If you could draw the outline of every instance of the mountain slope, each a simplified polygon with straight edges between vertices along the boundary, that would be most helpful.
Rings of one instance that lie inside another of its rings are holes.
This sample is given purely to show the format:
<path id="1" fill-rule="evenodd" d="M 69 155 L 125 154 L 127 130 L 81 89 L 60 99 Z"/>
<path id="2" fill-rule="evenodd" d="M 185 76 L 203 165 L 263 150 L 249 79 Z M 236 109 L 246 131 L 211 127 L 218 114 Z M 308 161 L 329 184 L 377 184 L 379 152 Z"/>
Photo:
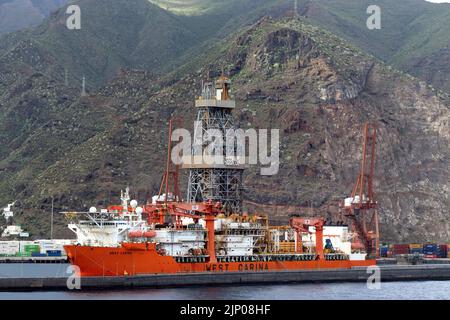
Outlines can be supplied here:
<path id="1" fill-rule="evenodd" d="M 450 26 L 448 22 L 450 15 L 450 4 L 436 4 L 427 2 L 423 0 L 404 0 L 400 1 L 384 0 L 298 0 L 298 13 L 313 23 L 326 28 L 330 31 L 346 39 L 366 51 L 404 71 L 419 77 L 438 88 L 450 92 L 450 80 L 445 75 L 450 71 L 448 62 L 450 58 Z M 242 20 L 237 17 L 236 3 L 232 1 L 223 2 L 212 0 L 191 0 L 182 2 L 174 0 L 151 0 L 163 8 L 179 14 L 205 14 L 212 11 L 226 12 L 229 18 L 229 25 L 246 25 L 246 21 L 254 21 L 255 17 L 260 17 L 264 14 L 277 17 L 293 14 L 294 6 L 294 0 L 256 1 L 248 0 L 242 1 L 248 8 Z M 378 5 L 381 10 L 381 30 L 369 30 L 365 24 L 369 15 L 365 12 L 370 5 Z"/>
<path id="2" fill-rule="evenodd" d="M 63 6 L 69 0 L 0 0 L 0 35 L 5 33 L 12 32 L 26 28 L 34 27 L 41 23 L 51 12 Z"/>
<path id="3" fill-rule="evenodd" d="M 208 69 L 213 77 L 224 67 L 233 79 L 233 89 L 238 105 L 235 115 L 239 128 L 281 128 L 281 165 L 279 174 L 271 177 L 259 177 L 259 168 L 251 167 L 245 176 L 246 200 L 266 204 L 281 204 L 301 208 L 313 205 L 321 214 L 335 216 L 335 199 L 341 199 L 350 193 L 358 168 L 360 153 L 360 130 L 364 121 L 375 121 L 380 127 L 377 168 L 376 189 L 379 198 L 383 239 L 399 241 L 447 241 L 449 234 L 448 213 L 449 195 L 449 102 L 421 81 L 401 74 L 328 32 L 297 20 L 273 20 L 265 18 L 247 29 L 225 39 L 173 73 L 157 77 L 145 72 L 133 71 L 121 72 L 114 80 L 90 97 L 78 99 L 75 93 L 59 88 L 58 82 L 49 88 L 49 79 L 33 74 L 9 93 L 7 98 L 18 112 L 9 118 L 22 119 L 48 119 L 42 127 L 23 125 L 30 129 L 24 139 L 11 140 L 0 162 L 0 189 L 5 190 L 0 201 L 18 200 L 24 224 L 36 234 L 45 235 L 48 230 L 46 215 L 52 195 L 58 209 L 82 209 L 116 200 L 119 190 L 129 185 L 141 203 L 157 192 L 164 165 L 168 118 L 172 115 L 184 117 L 184 128 L 192 130 L 195 112 L 193 103 Z M 286 220 L 290 209 L 268 210 L 273 220 Z M 62 93 L 67 95 L 65 104 L 55 103 Z M 58 220 L 59 232 L 65 230 L 64 221 L 60 216 Z M 51 101 L 52 109 L 42 110 Z M 255 210 L 250 203 L 247 210 Z"/>
<path id="4" fill-rule="evenodd" d="M 52 71 L 62 80 L 66 68 L 73 80 L 79 87 L 83 73 L 87 78 L 89 88 L 95 88 L 103 84 L 121 68 L 142 68 L 160 73 L 169 72 L 197 55 L 227 35 L 253 23 L 265 15 L 280 17 L 293 14 L 294 0 L 233 0 L 227 1 L 205 0 L 142 0 L 94 1 L 80 0 L 83 28 L 75 33 L 65 29 L 65 10 L 61 10 L 33 33 L 20 33 L 1 38 L 0 53 L 19 47 L 23 52 L 16 52 L 15 59 L 26 59 L 27 52 L 37 46 L 55 59 L 59 66 L 44 66 L 45 72 Z M 419 77 L 438 88 L 450 92 L 450 80 L 445 76 L 449 71 L 450 52 L 449 48 L 450 28 L 447 22 L 450 15 L 450 4 L 437 5 L 420 0 L 405 0 L 401 1 L 379 0 L 375 3 L 370 0 L 298 0 L 298 13 L 313 23 L 325 28 L 350 41 L 364 50 L 404 71 Z M 374 4 L 379 5 L 382 11 L 382 30 L 370 30 L 366 27 L 367 7 Z M 33 46 L 28 48 L 24 43 Z"/>
<path id="5" fill-rule="evenodd" d="M 351 41 L 363 49 L 406 72 L 420 77 L 436 87 L 450 92 L 450 81 L 443 76 L 448 70 L 450 54 L 448 48 L 450 44 L 450 26 L 447 22 L 450 17 L 450 4 L 435 4 L 419 0 L 404 0 L 400 1 L 380 0 L 375 2 L 370 0 L 321 0 L 317 1 L 304 1 L 300 7 L 300 13 L 339 35 Z M 369 30 L 366 26 L 366 20 L 369 15 L 365 13 L 369 5 L 378 5 L 381 10 L 381 30 Z"/>
<path id="6" fill-rule="evenodd" d="M 0 46 L 1 64 L 9 64 L 20 61 L 60 81 L 64 81 L 65 69 L 68 72 L 70 79 L 78 85 L 85 74 L 89 88 L 96 87 L 112 77 L 121 68 L 145 68 L 151 70 L 166 64 L 189 47 L 196 44 L 200 40 L 181 19 L 153 5 L 146 0 L 135 0 L 131 1 L 121 0 L 112 1 L 104 0 L 81 0 L 76 2 L 80 7 L 82 14 L 81 19 L 82 23 L 81 30 L 69 30 L 66 26 L 66 19 L 65 8 L 60 9 L 49 19 L 37 28 L 28 32 L 7 35 Z M 30 60 L 31 55 L 34 60 Z"/>

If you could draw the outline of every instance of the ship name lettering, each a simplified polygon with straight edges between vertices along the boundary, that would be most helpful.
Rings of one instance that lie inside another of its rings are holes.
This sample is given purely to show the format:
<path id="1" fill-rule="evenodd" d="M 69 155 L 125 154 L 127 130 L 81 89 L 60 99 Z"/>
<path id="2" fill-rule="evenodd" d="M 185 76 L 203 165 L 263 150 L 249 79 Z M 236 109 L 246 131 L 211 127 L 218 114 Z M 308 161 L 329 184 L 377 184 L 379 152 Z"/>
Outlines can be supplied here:
<path id="1" fill-rule="evenodd" d="M 255 271 L 268 270 L 268 264 L 266 263 L 251 263 L 249 264 L 239 264 L 238 266 L 238 270 L 241 271 Z"/>
<path id="2" fill-rule="evenodd" d="M 210 265 L 206 265 L 206 271 L 217 271 L 219 272 L 228 271 L 229 264 L 208 264 Z"/>
<path id="3" fill-rule="evenodd" d="M 109 254 L 112 255 L 129 255 L 133 253 L 131 252 L 125 251 L 121 252 L 117 251 L 110 251 Z"/>

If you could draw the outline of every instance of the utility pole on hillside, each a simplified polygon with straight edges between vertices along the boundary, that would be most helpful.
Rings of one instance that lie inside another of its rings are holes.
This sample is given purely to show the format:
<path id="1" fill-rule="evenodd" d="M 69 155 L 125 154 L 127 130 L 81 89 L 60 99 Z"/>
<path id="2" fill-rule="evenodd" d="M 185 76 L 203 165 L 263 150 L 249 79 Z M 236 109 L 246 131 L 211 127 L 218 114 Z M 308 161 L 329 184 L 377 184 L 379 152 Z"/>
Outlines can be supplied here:
<path id="1" fill-rule="evenodd" d="M 86 80 L 85 76 L 83 76 L 82 83 L 82 89 L 81 96 L 83 97 L 87 96 L 86 89 Z"/>
<path id="2" fill-rule="evenodd" d="M 68 86 L 68 72 L 67 68 L 65 68 L 65 72 L 64 83 L 67 88 Z"/>
<path id="3" fill-rule="evenodd" d="M 53 239 L 53 227 L 54 211 L 54 198 L 52 195 L 51 200 L 51 220 L 50 237 L 52 241 Z"/>

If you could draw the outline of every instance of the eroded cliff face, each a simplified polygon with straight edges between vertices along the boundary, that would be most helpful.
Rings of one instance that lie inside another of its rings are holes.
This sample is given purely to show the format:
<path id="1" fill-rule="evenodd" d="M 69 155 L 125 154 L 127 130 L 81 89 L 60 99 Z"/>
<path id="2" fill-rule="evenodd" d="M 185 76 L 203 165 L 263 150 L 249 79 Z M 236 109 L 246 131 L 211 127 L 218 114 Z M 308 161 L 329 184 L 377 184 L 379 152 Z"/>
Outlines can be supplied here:
<path id="1" fill-rule="evenodd" d="M 18 194 L 28 216 L 38 222 L 44 219 L 42 211 L 48 203 L 49 196 L 53 195 L 61 208 L 73 207 L 80 209 L 114 200 L 121 188 L 130 185 L 141 202 L 157 191 L 164 166 L 168 119 L 172 115 L 184 118 L 184 127 L 192 131 L 195 113 L 194 99 L 199 94 L 202 80 L 209 70 L 212 77 L 219 75 L 222 67 L 230 73 L 233 83 L 232 93 L 238 103 L 234 115 L 240 128 L 280 129 L 280 170 L 275 176 L 260 176 L 260 167 L 251 167 L 245 174 L 245 193 L 247 211 L 267 211 L 275 221 L 286 222 L 289 214 L 311 212 L 335 218 L 337 211 L 336 202 L 350 194 L 358 172 L 361 152 L 361 130 L 364 122 L 373 121 L 379 126 L 375 187 L 379 202 L 383 239 L 399 241 L 448 241 L 449 231 L 449 102 L 418 80 L 398 72 L 356 49 L 335 36 L 297 20 L 278 20 L 263 19 L 249 29 L 227 39 L 181 68 L 177 73 L 158 78 L 144 72 L 124 71 L 106 86 L 88 98 L 69 100 L 64 110 L 53 109 L 52 125 L 27 132 L 26 139 L 14 146 L 11 155 L 1 160 L 0 174 L 10 182 L 11 195 Z M 53 142 L 48 156 L 41 157 L 43 150 L 35 147 L 43 139 L 51 136 Z M 25 90 L 29 93 L 43 87 L 45 82 L 40 78 Z M 68 130 L 59 130 L 58 121 L 73 124 Z M 30 160 L 15 167 L 14 162 L 24 157 Z M 60 230 L 64 230 L 64 221 L 60 219 Z M 180 186 L 185 186 L 185 176 Z"/>

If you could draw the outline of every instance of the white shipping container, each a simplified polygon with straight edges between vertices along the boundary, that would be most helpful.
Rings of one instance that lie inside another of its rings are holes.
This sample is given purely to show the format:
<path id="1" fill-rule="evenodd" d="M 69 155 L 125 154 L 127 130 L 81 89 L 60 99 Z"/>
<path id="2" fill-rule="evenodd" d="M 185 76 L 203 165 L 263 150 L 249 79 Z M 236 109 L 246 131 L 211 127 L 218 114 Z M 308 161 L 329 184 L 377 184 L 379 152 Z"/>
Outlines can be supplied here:
<path id="1" fill-rule="evenodd" d="M 7 255 L 15 255 L 18 251 L 19 253 L 19 241 L 1 241 L 0 244 L 0 254 Z"/>
<path id="2" fill-rule="evenodd" d="M 37 240 L 38 243 L 39 241 L 40 248 L 40 252 L 42 253 L 46 253 L 51 250 L 53 251 L 56 250 L 60 250 L 64 255 L 64 245 L 74 244 L 75 240 L 67 239 L 55 239 L 53 240 L 43 239 L 41 240 Z"/>

